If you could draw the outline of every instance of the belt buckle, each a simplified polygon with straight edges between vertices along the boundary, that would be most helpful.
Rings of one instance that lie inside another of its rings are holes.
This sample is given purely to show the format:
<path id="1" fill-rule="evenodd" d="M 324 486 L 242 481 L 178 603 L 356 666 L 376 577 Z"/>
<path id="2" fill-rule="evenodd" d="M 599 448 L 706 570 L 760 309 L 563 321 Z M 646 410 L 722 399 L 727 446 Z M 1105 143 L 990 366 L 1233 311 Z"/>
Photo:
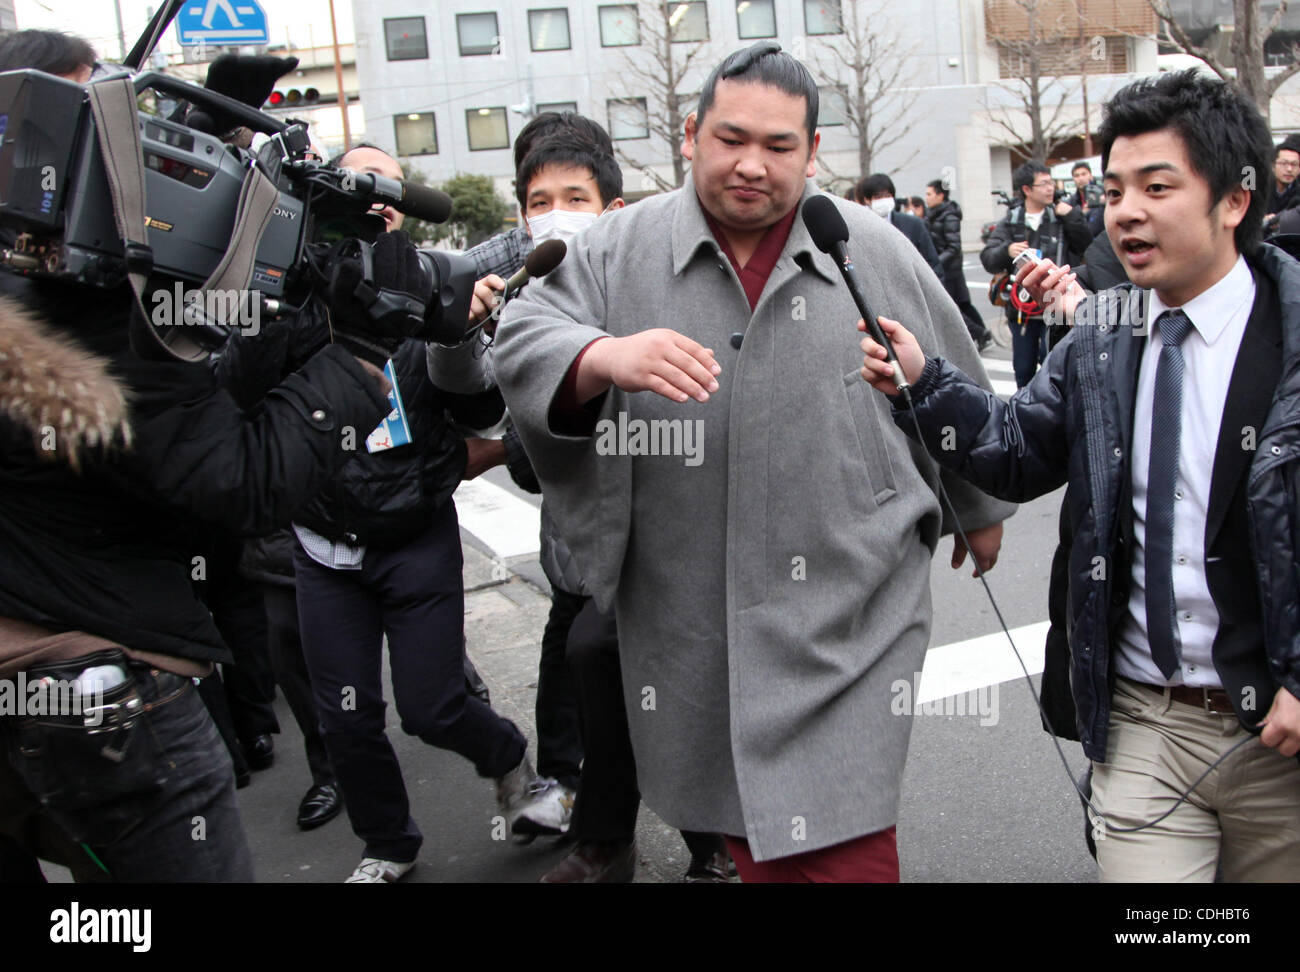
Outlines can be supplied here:
<path id="1" fill-rule="evenodd" d="M 1209 714 L 1218 715 L 1235 714 L 1230 704 L 1229 704 L 1227 713 L 1216 708 L 1211 694 L 1213 690 L 1208 688 L 1202 687 L 1203 698 L 1202 702 L 1204 710 Z"/>
<path id="2" fill-rule="evenodd" d="M 142 701 L 137 693 L 133 692 L 129 697 L 120 702 L 108 703 L 82 708 L 83 725 L 88 734 L 99 734 L 131 728 L 143 707 Z M 99 712 L 99 719 L 93 718 Z"/>

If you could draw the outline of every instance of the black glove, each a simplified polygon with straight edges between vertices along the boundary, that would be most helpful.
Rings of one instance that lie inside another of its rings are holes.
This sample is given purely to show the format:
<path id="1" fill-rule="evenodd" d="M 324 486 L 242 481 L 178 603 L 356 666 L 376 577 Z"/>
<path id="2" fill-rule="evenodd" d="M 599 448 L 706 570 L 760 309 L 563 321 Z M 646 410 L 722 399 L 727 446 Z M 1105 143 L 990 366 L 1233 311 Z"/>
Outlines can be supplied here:
<path id="1" fill-rule="evenodd" d="M 345 346 L 355 355 L 382 367 L 404 340 L 423 333 L 425 307 L 432 291 L 432 280 L 405 231 L 382 233 L 373 245 L 354 239 L 343 242 L 332 264 L 328 295 L 333 340 Z"/>
<path id="2" fill-rule="evenodd" d="M 269 55 L 249 56 L 224 53 L 209 66 L 204 88 L 229 97 L 256 109 L 260 109 L 269 97 L 277 81 L 298 66 L 300 60 L 295 57 L 277 57 Z M 221 134 L 239 126 L 241 122 L 233 116 L 212 108 L 208 113 L 213 116 L 216 134 Z"/>

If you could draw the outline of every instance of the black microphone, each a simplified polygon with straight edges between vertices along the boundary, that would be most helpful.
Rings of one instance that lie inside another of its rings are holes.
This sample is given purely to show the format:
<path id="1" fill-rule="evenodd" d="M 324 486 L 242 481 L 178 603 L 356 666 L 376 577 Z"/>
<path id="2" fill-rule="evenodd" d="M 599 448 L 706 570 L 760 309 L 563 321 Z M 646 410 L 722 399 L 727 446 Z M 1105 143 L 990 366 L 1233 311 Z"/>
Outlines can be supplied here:
<path id="1" fill-rule="evenodd" d="M 505 294 L 512 295 L 520 289 L 532 278 L 544 276 L 557 267 L 567 254 L 567 247 L 564 241 L 557 239 L 550 239 L 538 245 L 525 260 L 523 267 L 506 282 Z"/>
<path id="2" fill-rule="evenodd" d="M 550 239 L 538 245 L 525 260 L 524 266 L 507 280 L 502 296 L 486 320 L 493 322 L 499 321 L 500 315 L 507 303 L 516 296 L 530 279 L 544 276 L 556 268 L 563 260 L 567 252 L 567 245 L 562 239 Z"/>
<path id="3" fill-rule="evenodd" d="M 414 182 L 401 181 L 369 173 L 343 170 L 351 175 L 351 179 L 344 182 L 345 187 L 350 182 L 356 191 L 369 197 L 376 202 L 390 205 L 399 212 L 429 222 L 440 223 L 446 221 L 451 214 L 453 202 L 450 196 L 445 193 Z"/>
<path id="4" fill-rule="evenodd" d="M 856 277 L 855 269 L 845 245 L 849 238 L 849 231 L 843 216 L 829 197 L 824 195 L 813 195 L 802 206 L 802 217 L 813 241 L 820 251 L 830 255 L 836 260 L 851 295 L 865 322 L 869 332 L 875 341 L 885 348 L 888 360 L 893 367 L 893 381 L 900 392 L 905 392 L 910 386 L 890 342 L 881 329 L 875 315 L 869 309 Z"/>

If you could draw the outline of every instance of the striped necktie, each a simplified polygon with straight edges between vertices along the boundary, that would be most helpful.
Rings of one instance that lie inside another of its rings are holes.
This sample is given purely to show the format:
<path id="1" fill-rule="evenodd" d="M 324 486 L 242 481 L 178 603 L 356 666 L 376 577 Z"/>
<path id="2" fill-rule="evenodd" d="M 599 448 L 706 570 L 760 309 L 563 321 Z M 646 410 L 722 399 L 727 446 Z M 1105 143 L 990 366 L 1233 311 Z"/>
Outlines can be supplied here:
<path id="1" fill-rule="evenodd" d="M 1153 659 L 1166 679 L 1171 679 L 1181 662 L 1172 577 L 1174 507 L 1179 466 L 1181 409 L 1184 362 L 1180 345 L 1193 327 L 1189 318 L 1178 309 L 1160 314 L 1155 327 L 1162 340 L 1154 389 L 1146 503 L 1145 558 L 1145 601 L 1149 644 Z"/>

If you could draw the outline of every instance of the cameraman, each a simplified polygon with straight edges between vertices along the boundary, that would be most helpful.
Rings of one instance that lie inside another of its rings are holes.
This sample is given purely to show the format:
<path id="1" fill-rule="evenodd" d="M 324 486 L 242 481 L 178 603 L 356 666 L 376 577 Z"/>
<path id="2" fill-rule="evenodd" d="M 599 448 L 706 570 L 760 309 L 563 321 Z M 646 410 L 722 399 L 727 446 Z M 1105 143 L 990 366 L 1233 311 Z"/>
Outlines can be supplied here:
<path id="1" fill-rule="evenodd" d="M 127 285 L 108 290 L 0 273 L 0 350 L 10 365 L 0 377 L 0 657 L 0 677 L 92 674 L 129 707 L 109 711 L 96 732 L 88 731 L 82 716 L 0 717 L 6 756 L 0 760 L 0 832 L 72 869 L 77 879 L 110 878 L 128 881 L 251 881 L 252 863 L 235 799 L 231 761 L 192 683 L 231 657 L 191 584 L 196 534 L 211 527 L 253 535 L 286 523 L 354 454 L 341 447 L 342 430 L 372 428 L 387 412 L 387 383 L 378 368 L 348 350 L 391 340 L 361 335 L 355 310 L 343 303 L 330 307 L 335 339 L 268 392 L 257 414 L 244 415 L 209 365 L 173 359 L 137 310 Z M 95 52 L 79 40 L 55 33 L 24 31 L 0 41 L 0 71 L 32 66 L 84 81 Z M 395 272 L 375 283 L 401 290 L 407 279 Z"/>
<path id="2" fill-rule="evenodd" d="M 496 425 L 505 410 L 499 391 L 453 396 L 434 385 L 427 372 L 424 341 L 408 339 L 390 353 L 396 400 L 383 433 L 366 436 L 377 423 L 357 430 L 357 459 L 294 515 L 294 567 L 301 640 L 323 738 L 354 832 L 364 843 L 363 857 L 346 883 L 392 883 L 413 869 L 424 837 L 412 816 L 400 766 L 386 734 L 381 664 L 385 635 L 391 664 L 393 693 L 403 730 L 431 745 L 457 752 L 472 761 L 480 776 L 496 780 L 498 807 L 509 825 L 558 834 L 567 820 L 551 781 L 540 779 L 527 758 L 525 737 L 516 726 L 467 692 L 464 665 L 462 549 L 453 492 L 462 479 L 474 478 L 490 466 L 483 439 L 463 438 L 452 423 L 478 429 Z M 336 165 L 400 180 L 400 165 L 380 149 L 363 145 L 336 159 Z M 274 362 L 258 339 L 231 341 L 226 354 L 231 371 L 253 371 Z M 388 208 L 379 213 L 390 231 L 400 226 L 402 215 Z"/>
<path id="3" fill-rule="evenodd" d="M 1104 219 L 1105 201 L 1102 186 L 1095 181 L 1089 164 L 1083 160 L 1073 166 L 1071 173 L 1076 189 L 1065 201 L 1078 208 L 1085 218 L 1093 238 L 1104 231 Z"/>

